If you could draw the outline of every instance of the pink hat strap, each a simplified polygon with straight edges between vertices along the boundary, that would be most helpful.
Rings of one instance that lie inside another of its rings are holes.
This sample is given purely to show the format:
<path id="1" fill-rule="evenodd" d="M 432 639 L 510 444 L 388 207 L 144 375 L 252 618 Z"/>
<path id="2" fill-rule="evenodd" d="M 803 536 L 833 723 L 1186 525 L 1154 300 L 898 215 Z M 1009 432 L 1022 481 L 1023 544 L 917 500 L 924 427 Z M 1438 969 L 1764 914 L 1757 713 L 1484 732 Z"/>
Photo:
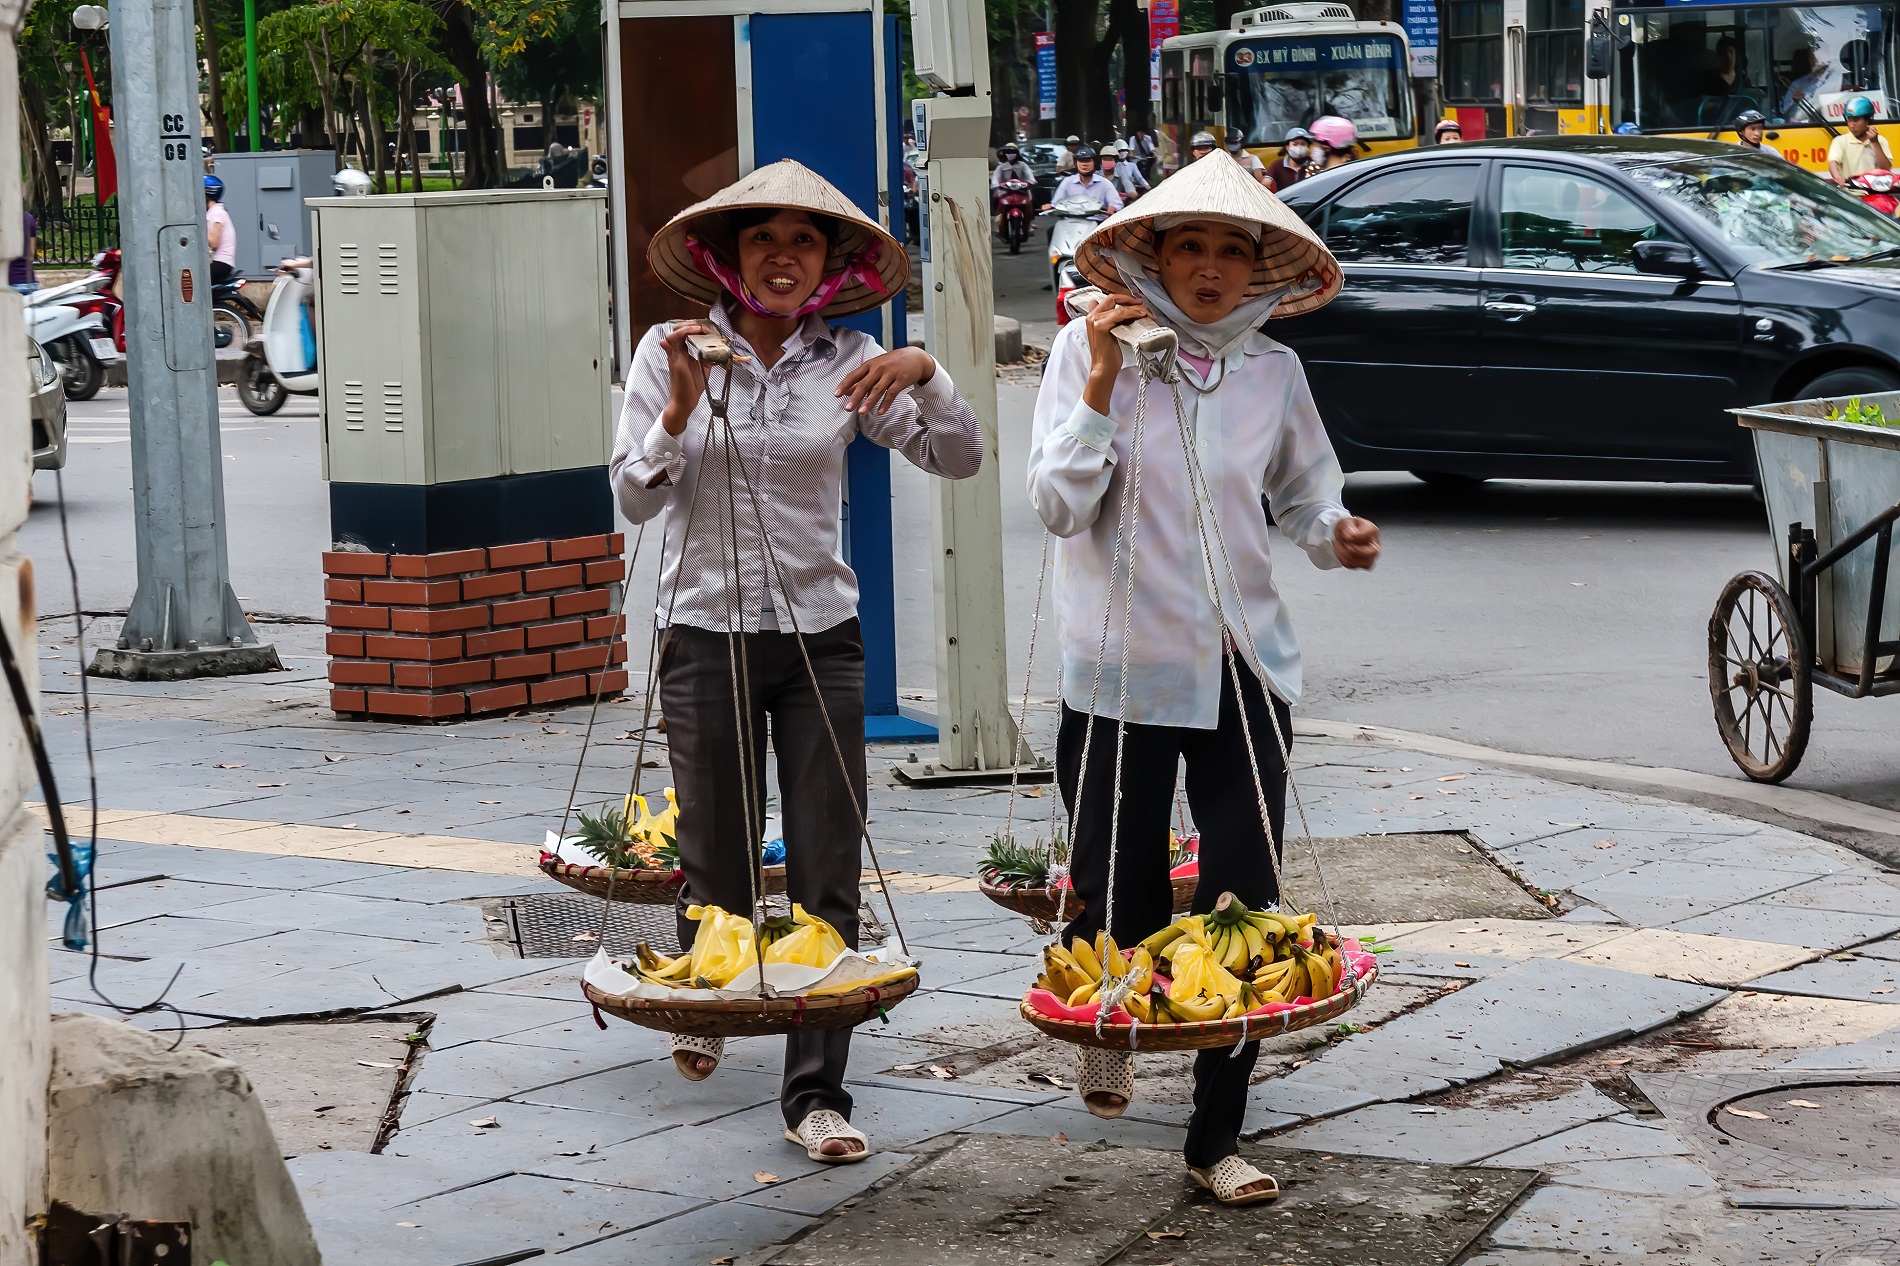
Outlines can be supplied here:
<path id="1" fill-rule="evenodd" d="M 686 239 L 687 248 L 695 267 L 702 273 L 717 282 L 755 315 L 780 320 L 799 317 L 819 311 L 829 304 L 846 285 L 857 280 L 879 295 L 889 295 L 889 290 L 876 266 L 880 253 L 876 240 L 848 259 L 842 269 L 823 278 L 814 292 L 795 312 L 788 314 L 778 313 L 766 307 L 751 292 L 735 269 L 726 264 L 695 235 L 689 234 Z"/>

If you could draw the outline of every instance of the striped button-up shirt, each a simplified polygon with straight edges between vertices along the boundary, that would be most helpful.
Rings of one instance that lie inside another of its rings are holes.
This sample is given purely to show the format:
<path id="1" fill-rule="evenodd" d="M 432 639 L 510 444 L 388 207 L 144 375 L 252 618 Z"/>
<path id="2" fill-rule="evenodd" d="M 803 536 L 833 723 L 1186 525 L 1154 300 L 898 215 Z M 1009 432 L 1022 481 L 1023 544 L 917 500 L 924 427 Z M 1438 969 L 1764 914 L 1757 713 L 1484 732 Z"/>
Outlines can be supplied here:
<path id="1" fill-rule="evenodd" d="M 859 435 L 894 450 L 928 473 L 957 479 L 976 474 L 984 453 L 980 422 L 940 364 L 928 381 L 900 395 L 886 415 L 849 413 L 835 391 L 845 375 L 883 351 L 868 335 L 808 316 L 784 345 L 782 357 L 768 370 L 734 328 L 722 304 L 707 321 L 750 361 L 734 364 L 729 406 L 736 451 L 714 434 L 708 398 L 718 391 L 724 370 L 709 369 L 709 393 L 696 405 L 681 436 L 667 434 L 659 419 L 671 394 L 661 326 L 647 331 L 632 360 L 610 474 L 617 501 L 629 521 L 642 524 L 667 510 L 656 620 L 716 631 L 792 629 L 817 633 L 856 615 L 858 581 L 841 554 L 842 485 L 846 447 Z"/>

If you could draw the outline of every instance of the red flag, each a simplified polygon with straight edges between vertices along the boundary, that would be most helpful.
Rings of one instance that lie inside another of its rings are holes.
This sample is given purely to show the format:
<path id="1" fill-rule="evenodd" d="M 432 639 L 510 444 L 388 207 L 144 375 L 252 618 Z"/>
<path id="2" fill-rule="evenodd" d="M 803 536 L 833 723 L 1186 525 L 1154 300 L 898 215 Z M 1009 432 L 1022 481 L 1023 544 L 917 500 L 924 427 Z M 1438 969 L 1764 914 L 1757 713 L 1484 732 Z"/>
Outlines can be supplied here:
<path id="1" fill-rule="evenodd" d="M 82 63 L 87 83 L 93 129 L 95 157 L 95 197 L 97 204 L 101 205 L 116 193 L 116 160 L 111 137 L 111 112 L 102 102 L 96 87 L 86 53 L 81 49 Z"/>

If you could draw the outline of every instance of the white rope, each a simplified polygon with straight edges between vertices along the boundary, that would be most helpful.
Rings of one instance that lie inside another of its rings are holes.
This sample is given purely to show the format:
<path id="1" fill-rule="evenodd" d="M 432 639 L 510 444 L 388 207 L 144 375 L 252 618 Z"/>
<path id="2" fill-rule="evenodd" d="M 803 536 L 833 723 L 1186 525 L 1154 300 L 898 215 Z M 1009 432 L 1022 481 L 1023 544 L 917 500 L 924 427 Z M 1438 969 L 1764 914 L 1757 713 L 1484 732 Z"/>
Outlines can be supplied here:
<path id="1" fill-rule="evenodd" d="M 1003 837 L 1013 842 L 1013 817 L 1018 791 L 1028 710 L 1032 684 L 1035 653 L 1040 624 L 1047 574 L 1049 569 L 1050 535 L 1046 530 L 1043 535 L 1042 554 L 1035 605 L 1033 611 L 1022 698 L 1017 730 L 1017 749 L 1012 755 L 1011 778 Z"/>

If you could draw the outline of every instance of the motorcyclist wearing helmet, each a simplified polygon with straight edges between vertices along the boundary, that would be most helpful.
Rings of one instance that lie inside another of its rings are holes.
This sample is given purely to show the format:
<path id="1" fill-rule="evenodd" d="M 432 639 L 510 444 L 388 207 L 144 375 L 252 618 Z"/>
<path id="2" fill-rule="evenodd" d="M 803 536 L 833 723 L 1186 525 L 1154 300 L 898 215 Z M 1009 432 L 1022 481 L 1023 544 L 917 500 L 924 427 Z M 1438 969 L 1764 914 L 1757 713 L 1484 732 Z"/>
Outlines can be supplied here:
<path id="1" fill-rule="evenodd" d="M 202 179 L 206 201 L 206 220 L 207 240 L 211 258 L 210 271 L 213 285 L 222 285 L 234 274 L 237 248 L 237 237 L 234 223 L 228 210 L 223 204 L 225 184 L 216 174 L 208 174 Z"/>
<path id="2" fill-rule="evenodd" d="M 1462 126 L 1457 120 L 1448 118 L 1440 121 L 1434 128 L 1434 144 L 1442 144 L 1459 143 L 1463 141 Z"/>
<path id="3" fill-rule="evenodd" d="M 1340 116 L 1323 116 L 1312 123 L 1310 130 L 1321 153 L 1318 171 L 1328 170 L 1351 161 L 1356 154 L 1357 140 L 1356 126 L 1350 120 Z"/>
<path id="4" fill-rule="evenodd" d="M 1283 149 L 1281 157 L 1267 167 L 1267 178 L 1274 191 L 1284 191 L 1305 176 L 1312 150 L 1312 136 L 1305 128 L 1294 127 L 1287 130 L 1282 141 Z"/>
<path id="5" fill-rule="evenodd" d="M 1012 143 L 1007 143 L 997 150 L 998 163 L 992 174 L 992 190 L 997 189 L 1005 180 L 1018 180 L 1034 185 L 1034 172 L 1026 162 L 1022 160 L 1018 147 Z"/>
<path id="6" fill-rule="evenodd" d="M 1078 134 L 1070 134 L 1064 140 L 1064 151 L 1059 155 L 1057 165 L 1059 170 L 1065 172 L 1074 172 L 1077 168 L 1076 161 L 1078 149 L 1082 147 L 1082 141 Z"/>
<path id="7" fill-rule="evenodd" d="M 1050 202 L 1044 204 L 1043 210 L 1049 210 L 1056 203 L 1072 197 L 1086 198 L 1097 202 L 1107 211 L 1112 212 L 1121 209 L 1122 199 L 1115 186 L 1096 172 L 1097 152 L 1092 146 L 1083 145 L 1075 151 L 1076 172 L 1067 176 L 1057 185 Z"/>
<path id="8" fill-rule="evenodd" d="M 1841 184 L 1851 177 L 1875 170 L 1889 170 L 1892 166 L 1891 154 L 1873 124 L 1876 108 L 1867 96 L 1856 96 L 1847 103 L 1843 112 L 1849 131 L 1835 137 L 1830 147 L 1828 158 L 1828 176 L 1835 184 Z"/>
<path id="9" fill-rule="evenodd" d="M 1101 175 L 1114 186 L 1125 202 L 1132 200 L 1149 189 L 1149 183 L 1140 171 L 1139 164 L 1129 157 L 1129 147 L 1115 142 L 1111 142 L 1102 148 L 1100 156 Z"/>
<path id="10" fill-rule="evenodd" d="M 1760 111 L 1749 109 L 1741 112 L 1733 120 L 1740 146 L 1779 157 L 1778 152 L 1764 147 L 1763 141 L 1767 124 L 1766 118 Z"/>
<path id="11" fill-rule="evenodd" d="M 1230 155 L 1254 178 L 1264 184 L 1269 183 L 1266 168 L 1258 157 L 1244 147 L 1245 133 L 1240 127 L 1230 126 L 1226 130 L 1226 147 Z"/>
<path id="12" fill-rule="evenodd" d="M 1203 130 L 1195 133 L 1190 141 L 1191 158 L 1197 160 L 1212 152 L 1216 146 L 1216 140 L 1211 132 Z"/>

